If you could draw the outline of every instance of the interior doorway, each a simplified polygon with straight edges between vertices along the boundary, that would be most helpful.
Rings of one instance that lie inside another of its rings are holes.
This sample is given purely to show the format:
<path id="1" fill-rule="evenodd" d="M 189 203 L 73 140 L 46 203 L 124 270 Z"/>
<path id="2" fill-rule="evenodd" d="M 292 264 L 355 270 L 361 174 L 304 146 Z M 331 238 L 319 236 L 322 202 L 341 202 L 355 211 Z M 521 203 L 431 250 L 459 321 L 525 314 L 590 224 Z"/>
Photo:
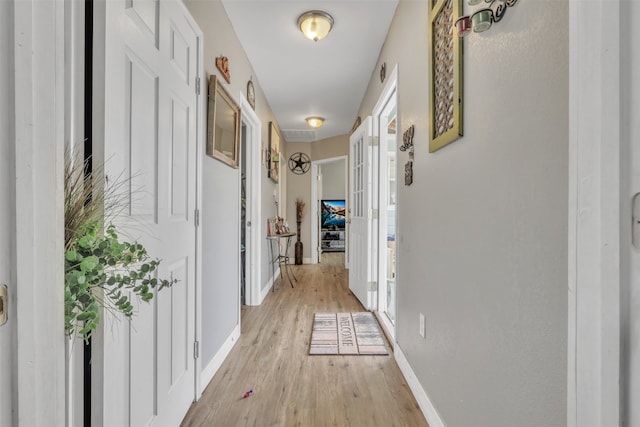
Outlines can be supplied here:
<path id="1" fill-rule="evenodd" d="M 377 261 L 373 263 L 374 275 L 377 279 L 378 286 L 376 312 L 383 326 L 391 337 L 395 337 L 396 301 L 396 273 L 397 199 L 397 158 L 398 142 L 397 85 L 397 66 L 391 74 L 374 110 L 373 119 L 373 139 L 378 141 L 377 154 L 377 161 L 373 162 L 372 197 L 373 201 L 372 205 L 377 217 L 377 222 L 372 228 L 372 241 L 377 240 L 373 254 Z"/>
<path id="2" fill-rule="evenodd" d="M 240 241 L 240 283 L 241 305 L 246 305 L 246 278 L 247 274 L 246 267 L 246 244 L 247 235 L 249 231 L 247 225 L 248 223 L 246 214 L 247 212 L 246 185 L 246 176 L 247 172 L 246 157 L 247 143 L 246 145 L 247 133 L 247 126 L 243 121 L 241 124 L 241 131 L 240 136 L 241 140 L 240 155 L 241 180 L 240 187 L 240 232 L 241 236 Z"/>
<path id="3" fill-rule="evenodd" d="M 312 162 L 312 175 L 311 220 L 312 238 L 311 242 L 312 252 L 312 263 L 322 262 L 322 254 L 331 252 L 344 255 L 344 264 L 348 269 L 348 225 L 346 219 L 346 213 L 348 208 L 347 191 L 347 155 L 326 159 Z"/>
<path id="4" fill-rule="evenodd" d="M 240 97 L 241 121 L 241 186 L 240 211 L 241 215 L 240 228 L 240 283 L 241 303 L 248 305 L 260 305 L 260 295 L 261 271 L 260 267 L 261 251 L 260 237 L 262 233 L 261 228 L 261 204 L 259 199 L 261 192 L 261 184 L 259 171 L 261 170 L 261 121 L 242 93 Z"/>

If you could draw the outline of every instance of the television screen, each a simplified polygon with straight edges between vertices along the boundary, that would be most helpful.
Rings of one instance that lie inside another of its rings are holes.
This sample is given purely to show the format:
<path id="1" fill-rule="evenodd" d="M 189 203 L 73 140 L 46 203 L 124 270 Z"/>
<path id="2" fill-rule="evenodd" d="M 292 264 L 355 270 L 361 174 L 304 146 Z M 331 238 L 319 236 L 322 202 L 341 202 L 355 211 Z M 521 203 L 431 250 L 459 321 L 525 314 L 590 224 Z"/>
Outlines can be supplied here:
<path id="1" fill-rule="evenodd" d="M 332 230 L 345 230 L 345 213 L 346 208 L 345 204 L 345 200 L 321 200 L 321 228 Z"/>

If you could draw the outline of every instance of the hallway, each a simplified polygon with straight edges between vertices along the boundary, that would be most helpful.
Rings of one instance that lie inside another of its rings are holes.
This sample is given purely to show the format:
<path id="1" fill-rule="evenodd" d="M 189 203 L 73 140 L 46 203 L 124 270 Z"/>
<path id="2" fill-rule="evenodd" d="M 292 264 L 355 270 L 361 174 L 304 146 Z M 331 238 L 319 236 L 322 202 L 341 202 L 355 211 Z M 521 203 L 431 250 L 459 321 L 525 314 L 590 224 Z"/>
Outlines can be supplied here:
<path id="1" fill-rule="evenodd" d="M 386 356 L 307 356 L 314 312 L 362 311 L 362 306 L 348 289 L 348 271 L 344 269 L 344 253 L 323 254 L 323 264 L 294 266 L 298 282 L 293 289 L 286 283 L 276 282 L 276 291 L 269 294 L 261 306 L 242 307 L 242 334 L 239 340 L 197 403 L 193 405 L 182 423 L 182 427 L 217 426 L 386 426 L 420 427 L 427 424 L 392 355 Z M 245 399 L 240 397 L 252 387 L 255 394 Z"/>

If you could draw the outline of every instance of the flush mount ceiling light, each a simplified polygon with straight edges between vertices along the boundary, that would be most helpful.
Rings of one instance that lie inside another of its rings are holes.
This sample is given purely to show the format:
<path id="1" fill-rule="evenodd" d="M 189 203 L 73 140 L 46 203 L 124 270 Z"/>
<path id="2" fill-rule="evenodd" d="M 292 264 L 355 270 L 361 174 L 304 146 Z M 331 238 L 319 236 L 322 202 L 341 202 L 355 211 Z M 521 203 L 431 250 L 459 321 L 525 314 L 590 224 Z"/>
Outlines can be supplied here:
<path id="1" fill-rule="evenodd" d="M 303 13 L 298 19 L 298 25 L 303 34 L 309 39 L 317 42 L 327 36 L 331 29 L 334 23 L 333 17 L 326 12 L 317 10 L 314 10 Z"/>
<path id="2" fill-rule="evenodd" d="M 324 122 L 325 119 L 321 117 L 313 116 L 312 117 L 308 117 L 305 119 L 308 125 L 313 128 L 318 128 L 322 126 Z"/>

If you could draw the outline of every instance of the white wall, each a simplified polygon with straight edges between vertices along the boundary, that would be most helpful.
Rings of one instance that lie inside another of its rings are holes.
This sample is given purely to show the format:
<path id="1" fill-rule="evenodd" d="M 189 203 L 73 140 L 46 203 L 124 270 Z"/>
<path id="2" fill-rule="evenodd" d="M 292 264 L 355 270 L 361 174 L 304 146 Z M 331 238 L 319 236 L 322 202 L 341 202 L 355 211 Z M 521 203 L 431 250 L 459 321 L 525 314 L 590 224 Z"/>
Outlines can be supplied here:
<path id="1" fill-rule="evenodd" d="M 388 70 L 399 64 L 399 132 L 415 124 L 414 185 L 399 185 L 399 240 L 397 260 L 397 340 L 418 380 L 447 426 L 558 426 L 566 424 L 567 335 L 568 99 L 568 21 L 567 2 L 539 1 L 518 2 L 492 30 L 464 38 L 464 137 L 433 154 L 428 153 L 428 107 L 427 56 L 415 52 L 427 52 L 427 2 L 401 1 L 358 115 L 369 115 L 382 89 L 378 73 L 380 64 L 385 61 Z M 419 337 L 419 313 L 426 315 L 426 340 Z M 399 153 L 398 171 L 408 159 L 407 153 Z M 465 12 L 476 10 L 465 5 Z"/>

